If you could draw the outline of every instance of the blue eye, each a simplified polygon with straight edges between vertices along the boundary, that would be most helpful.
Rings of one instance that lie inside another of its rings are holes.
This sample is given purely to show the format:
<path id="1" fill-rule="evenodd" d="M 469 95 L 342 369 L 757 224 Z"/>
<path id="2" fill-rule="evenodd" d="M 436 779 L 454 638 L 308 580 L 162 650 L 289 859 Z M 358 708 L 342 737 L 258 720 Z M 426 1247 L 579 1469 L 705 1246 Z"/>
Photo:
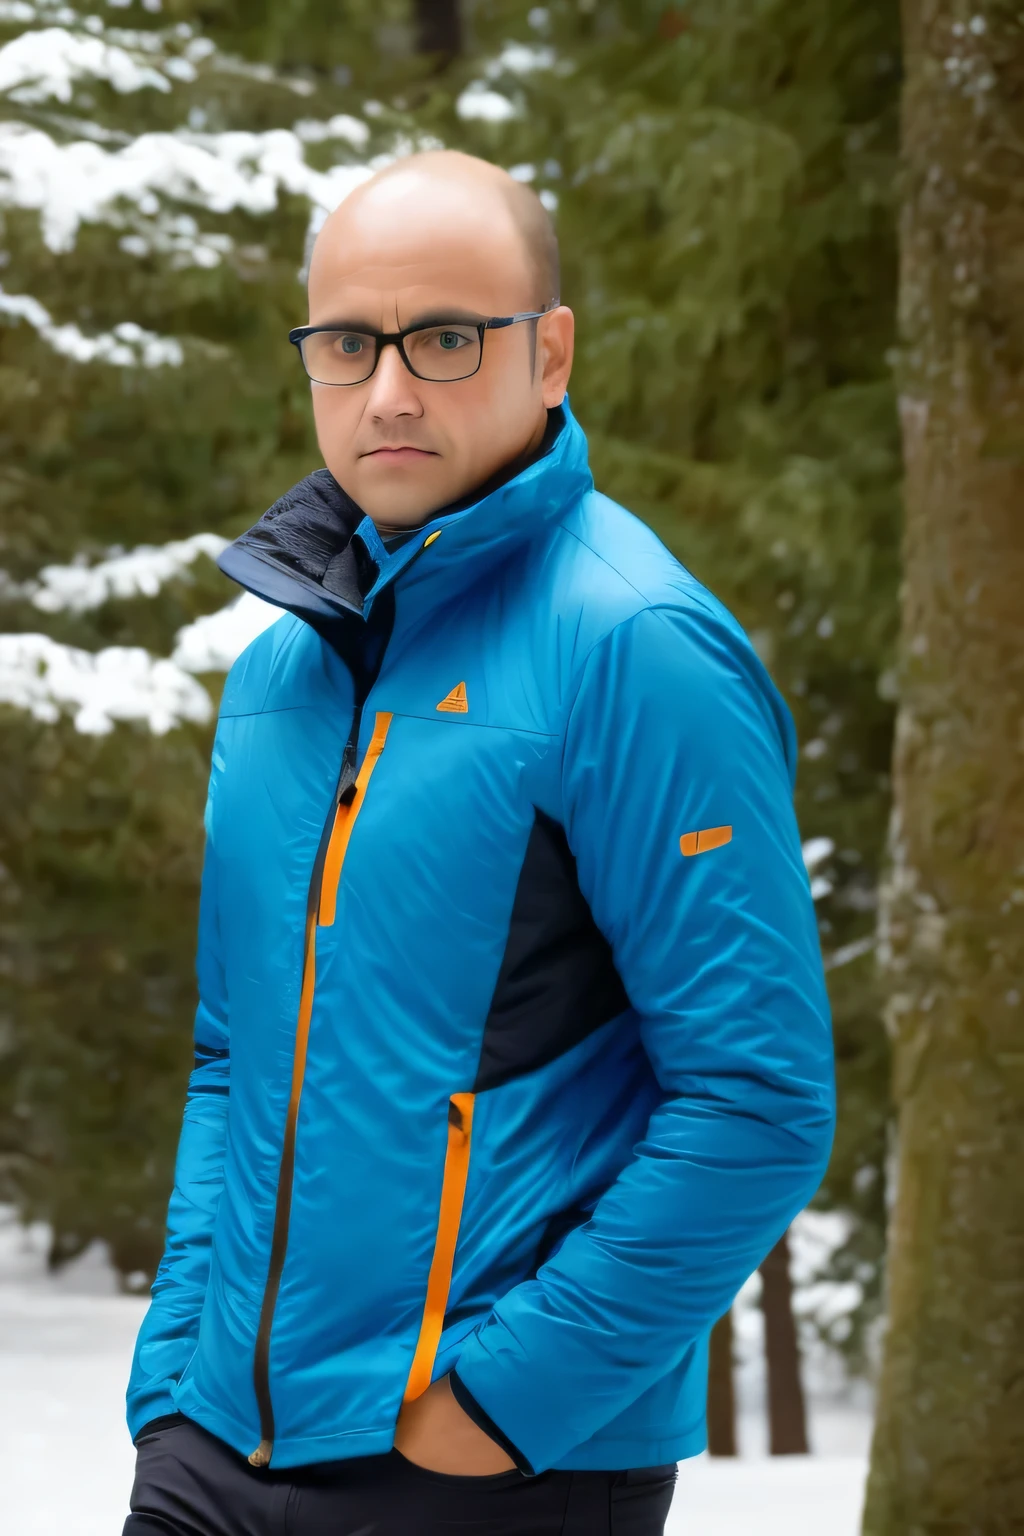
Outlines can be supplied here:
<path id="1" fill-rule="evenodd" d="M 342 336 L 341 343 L 341 348 L 343 352 L 349 355 L 357 355 L 363 348 L 363 342 L 359 337 L 351 335 Z"/>
<path id="2" fill-rule="evenodd" d="M 445 350 L 454 350 L 464 343 L 464 338 L 454 331 L 442 331 L 438 337 L 440 347 Z"/>

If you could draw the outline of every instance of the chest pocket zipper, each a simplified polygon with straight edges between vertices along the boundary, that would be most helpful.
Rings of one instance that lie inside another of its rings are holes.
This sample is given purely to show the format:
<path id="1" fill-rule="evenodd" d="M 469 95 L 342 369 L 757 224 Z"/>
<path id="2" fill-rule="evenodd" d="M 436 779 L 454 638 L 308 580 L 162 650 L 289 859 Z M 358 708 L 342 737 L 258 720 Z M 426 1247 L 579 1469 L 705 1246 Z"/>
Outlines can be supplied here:
<path id="1" fill-rule="evenodd" d="M 374 731 L 354 786 L 354 792 L 348 801 L 339 803 L 325 858 L 320 892 L 318 926 L 332 926 L 335 921 L 340 876 L 353 826 L 361 808 L 372 773 L 383 751 L 392 719 L 392 713 L 377 712 Z"/>

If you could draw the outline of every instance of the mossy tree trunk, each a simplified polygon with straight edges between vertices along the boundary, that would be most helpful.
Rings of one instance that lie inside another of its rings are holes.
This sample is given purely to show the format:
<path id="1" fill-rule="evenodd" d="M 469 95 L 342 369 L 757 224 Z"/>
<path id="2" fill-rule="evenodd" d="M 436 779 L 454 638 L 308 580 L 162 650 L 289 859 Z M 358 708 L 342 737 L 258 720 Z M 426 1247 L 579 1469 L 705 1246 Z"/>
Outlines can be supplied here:
<path id="1" fill-rule="evenodd" d="M 998 1536 L 1024 1530 L 1024 693 L 1024 24 L 1019 7 L 994 0 L 904 0 L 906 75 L 903 128 L 905 167 L 901 284 L 902 414 L 906 471 L 905 579 L 902 606 L 904 669 L 897 735 L 891 877 L 882 912 L 880 953 L 887 975 L 898 1121 L 898 1183 L 890 1237 L 889 1321 L 864 1526 L 866 1536 Z"/>

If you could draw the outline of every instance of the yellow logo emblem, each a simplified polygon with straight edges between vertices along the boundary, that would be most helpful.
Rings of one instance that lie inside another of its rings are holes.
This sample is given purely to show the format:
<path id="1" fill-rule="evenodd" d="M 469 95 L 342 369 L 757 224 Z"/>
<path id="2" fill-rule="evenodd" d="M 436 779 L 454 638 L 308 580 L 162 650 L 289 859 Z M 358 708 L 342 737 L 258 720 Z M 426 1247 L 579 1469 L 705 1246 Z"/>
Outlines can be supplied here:
<path id="1" fill-rule="evenodd" d="M 732 839 L 732 826 L 720 826 L 683 834 L 680 840 L 680 848 L 684 857 L 689 857 L 715 849 L 729 843 Z"/>
<path id="2" fill-rule="evenodd" d="M 468 705 L 466 683 L 463 681 L 458 683 L 436 707 L 438 712 L 468 713 Z"/>

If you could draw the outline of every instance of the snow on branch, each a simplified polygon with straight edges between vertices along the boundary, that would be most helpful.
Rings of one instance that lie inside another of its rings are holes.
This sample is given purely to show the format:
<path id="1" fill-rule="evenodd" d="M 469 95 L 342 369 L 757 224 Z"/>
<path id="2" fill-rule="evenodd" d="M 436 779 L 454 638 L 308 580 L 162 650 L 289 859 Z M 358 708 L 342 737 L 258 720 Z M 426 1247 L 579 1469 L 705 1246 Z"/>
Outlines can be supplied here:
<path id="1" fill-rule="evenodd" d="M 83 734 L 98 735 L 110 733 L 117 721 L 143 721 L 154 734 L 163 734 L 184 721 L 204 723 L 211 717 L 213 706 L 207 692 L 196 679 L 169 659 L 155 659 L 139 647 L 112 647 L 93 653 L 58 643 L 42 634 L 0 635 L 0 702 L 28 711 L 38 720 L 53 724 L 65 710 L 73 713 L 75 728 Z"/>
<path id="2" fill-rule="evenodd" d="M 50 99 L 69 102 L 79 81 L 106 81 L 121 94 L 151 88 L 169 93 L 175 82 L 192 83 L 198 78 L 199 68 L 250 78 L 306 97 L 316 89 L 307 79 L 285 75 L 270 66 L 219 51 L 213 41 L 184 21 L 160 30 L 108 27 L 100 16 L 81 14 L 64 5 L 39 3 L 30 6 L 23 0 L 0 0 L 0 23 L 44 23 L 41 27 L 29 30 L 0 49 L 0 87 L 19 103 L 34 104 Z"/>
<path id="3" fill-rule="evenodd" d="M 558 64 L 557 56 L 552 48 L 542 45 L 510 41 L 505 44 L 500 54 L 485 65 L 484 78 L 470 81 L 456 101 L 456 111 L 463 120 L 479 120 L 498 123 L 507 121 L 517 116 L 519 110 L 514 102 L 495 87 L 495 83 L 507 77 L 522 78 L 537 72 L 554 69 Z"/>
<path id="4" fill-rule="evenodd" d="M 73 712 L 75 728 L 85 734 L 107 734 L 118 721 L 142 721 L 157 735 L 184 721 L 206 722 L 212 714 L 212 701 L 192 673 L 227 671 L 250 642 L 283 615 L 280 609 L 245 592 L 224 607 L 181 628 L 171 659 L 155 658 L 139 647 L 110 647 L 94 653 L 61 644 L 41 634 L 0 634 L 0 703 L 26 710 L 39 720 L 53 723 L 66 711 Z M 215 559 L 228 542 L 217 534 L 201 533 L 188 539 L 117 553 L 91 567 L 82 562 L 44 567 L 37 582 L 18 587 L 18 596 L 30 596 L 37 609 L 47 612 L 91 610 L 113 597 L 154 596 L 164 582 L 182 574 L 201 553 Z"/>
<path id="5" fill-rule="evenodd" d="M 220 216 L 238 210 L 258 216 L 274 212 L 282 192 L 306 197 L 316 211 L 330 211 L 351 189 L 392 156 L 380 156 L 370 165 L 340 165 L 317 171 L 305 160 L 305 145 L 336 141 L 357 152 L 366 149 L 371 131 L 363 121 L 346 113 L 265 132 L 203 133 L 204 113 L 193 104 L 187 128 L 130 137 L 87 122 L 51 116 L 52 131 L 11 118 L 0 123 L 0 205 L 38 211 L 44 241 L 55 253 L 72 250 L 82 223 L 101 223 L 124 232 L 121 247 L 131 255 L 167 254 L 175 266 L 215 267 L 233 244 L 228 234 L 203 230 L 181 205 Z M 0 90 L 12 104 L 73 103 L 77 85 L 101 80 L 122 94 L 152 89 L 165 93 L 198 80 L 200 70 L 244 76 L 295 94 L 308 95 L 315 89 L 306 79 L 292 79 L 268 66 L 221 53 L 213 42 L 186 22 L 154 30 L 108 27 L 101 16 L 81 14 L 56 0 L 0 0 L 0 24 L 23 23 L 27 29 L 0 47 Z"/>
<path id="6" fill-rule="evenodd" d="M 508 121 L 517 115 L 516 105 L 507 97 L 489 87 L 484 81 L 476 80 L 469 83 L 456 100 L 456 113 L 464 120 L 476 120 L 497 123 Z"/>
<path id="7" fill-rule="evenodd" d="M 0 634 L 0 702 L 27 711 L 40 721 L 52 724 L 69 711 L 80 734 L 107 735 L 118 722 L 141 721 L 155 734 L 163 734 L 183 722 L 206 723 L 214 711 L 210 697 L 192 673 L 226 671 L 251 642 L 281 616 L 281 610 L 247 593 L 220 610 L 201 618 L 179 631 L 173 658 L 155 658 L 140 647 L 109 647 L 94 653 L 61 644 L 42 634 Z"/>
<path id="8" fill-rule="evenodd" d="M 192 673 L 228 671 L 236 659 L 256 637 L 282 616 L 282 610 L 246 592 L 222 609 L 200 618 L 179 630 L 172 659 L 175 664 Z"/>
<path id="9" fill-rule="evenodd" d="M 42 304 L 31 295 L 9 295 L 0 286 L 0 316 L 28 322 L 55 351 L 80 363 L 98 361 L 122 367 L 145 367 L 180 366 L 185 358 L 182 344 L 174 338 L 162 337 L 145 330 L 133 322 L 122 322 L 109 332 L 88 336 L 72 323 L 57 324 Z"/>
<path id="10" fill-rule="evenodd" d="M 365 148 L 370 136 L 370 129 L 366 123 L 348 114 L 338 114 L 327 120 L 306 119 L 295 122 L 292 130 L 301 141 L 308 143 L 319 143 L 335 140 L 341 140 L 360 150 Z"/>
<path id="11" fill-rule="evenodd" d="M 81 559 L 70 564 L 45 566 L 39 573 L 39 583 L 32 596 L 34 607 L 49 613 L 67 610 L 78 613 L 97 608 L 112 598 L 154 597 L 163 584 L 179 576 L 203 553 L 214 561 L 227 544 L 228 540 L 212 533 L 200 533 L 189 538 L 157 546 L 142 545 L 126 553 L 117 553 L 91 566 Z"/>
<path id="12" fill-rule="evenodd" d="M 65 27 L 48 27 L 23 33 L 0 48 L 0 91 L 7 92 L 15 102 L 30 104 L 53 98 L 64 103 L 71 102 L 76 81 L 84 78 L 105 80 L 120 94 L 151 88 L 167 93 L 172 89 L 171 81 L 150 63 L 140 61 L 125 49 L 96 36 L 69 32 Z M 176 73 L 180 79 L 183 64 L 195 78 L 195 68 L 185 60 L 176 60 Z"/>
<path id="13" fill-rule="evenodd" d="M 103 222 L 118 228 L 145 228 L 119 205 L 127 204 L 151 222 L 160 211 L 161 196 L 223 215 L 237 209 L 259 216 L 275 210 L 280 192 L 305 196 L 316 206 L 332 210 L 348 192 L 372 174 L 373 165 L 338 165 L 321 172 L 306 164 L 302 139 L 293 130 L 241 131 L 207 134 L 187 130 L 144 134 L 113 152 L 88 139 L 59 144 L 44 131 L 18 122 L 0 122 L 0 204 L 39 211 L 44 242 L 56 253 L 72 249 L 82 222 Z M 215 248 L 199 264 L 211 265 L 220 259 Z"/>
<path id="14" fill-rule="evenodd" d="M 805 841 L 802 846 L 803 861 L 810 877 L 812 898 L 818 902 L 833 891 L 833 883 L 826 876 L 816 873 L 819 867 L 829 859 L 834 852 L 835 845 L 832 839 L 825 837 L 816 837 Z"/>

